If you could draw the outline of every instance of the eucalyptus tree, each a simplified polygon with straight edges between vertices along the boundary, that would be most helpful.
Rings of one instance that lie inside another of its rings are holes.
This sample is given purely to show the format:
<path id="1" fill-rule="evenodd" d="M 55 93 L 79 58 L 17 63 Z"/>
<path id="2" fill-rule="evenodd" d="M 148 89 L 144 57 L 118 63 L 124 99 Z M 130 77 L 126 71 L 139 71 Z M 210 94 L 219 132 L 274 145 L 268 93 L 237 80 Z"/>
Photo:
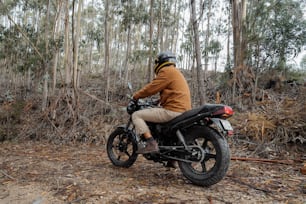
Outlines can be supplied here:
<path id="1" fill-rule="evenodd" d="M 204 63 L 205 69 L 204 76 L 204 80 L 207 80 L 207 75 L 209 59 L 209 52 L 208 50 L 209 44 L 211 33 L 211 22 L 212 4 L 212 0 L 207 0 L 206 6 L 207 8 L 207 24 L 205 38 L 205 46 L 202 53 L 204 57 L 205 65 Z"/>
<path id="2" fill-rule="evenodd" d="M 249 37 L 249 61 L 251 65 L 263 68 L 275 68 L 281 71 L 285 71 L 286 63 L 288 58 L 295 56 L 306 42 L 306 19 L 305 21 L 303 10 L 299 1 L 291 0 L 284 0 L 280 1 L 272 0 L 264 2 L 260 1 L 255 4 L 250 6 L 250 15 L 248 20 L 249 24 L 248 29 Z"/>
<path id="3" fill-rule="evenodd" d="M 15 50 L 5 46 L 1 48 L 8 55 L 2 56 L 5 60 L 12 59 L 12 56 L 18 57 L 10 62 L 10 68 L 19 67 L 18 69 L 14 69 L 14 71 L 23 73 L 25 72 L 30 73 L 28 76 L 34 75 L 34 90 L 36 91 L 41 80 L 44 81 L 44 89 L 43 93 L 44 99 L 42 106 L 44 109 L 46 102 L 47 91 L 48 86 L 49 70 L 50 66 L 49 65 L 53 55 L 53 52 L 57 43 L 50 35 L 51 29 L 54 24 L 54 13 L 52 12 L 51 5 L 49 0 L 48 0 L 38 2 L 34 1 L 14 1 L 0 2 L 2 10 L 1 11 L 2 18 L 7 18 L 12 23 L 1 30 L 4 34 L 13 31 L 14 35 L 3 35 L 2 45 L 15 43 Z M 28 88 L 31 89 L 30 84 L 28 82 Z M 29 82 L 31 79 L 29 76 Z"/>
<path id="4" fill-rule="evenodd" d="M 154 0 L 150 0 L 150 24 L 149 37 L 150 35 L 149 44 L 149 53 L 148 70 L 148 76 L 147 80 L 148 82 L 152 80 L 153 76 L 152 65 L 153 59 L 152 61 L 153 45 L 153 35 L 154 13 L 153 7 L 154 5 Z"/>
<path id="5" fill-rule="evenodd" d="M 253 92 L 253 101 L 255 99 L 257 84 L 259 73 L 267 69 L 275 69 L 282 73 L 286 73 L 286 65 L 287 59 L 298 53 L 301 47 L 306 41 L 306 23 L 303 14 L 303 7 L 305 3 L 295 0 L 271 0 L 263 1 L 231 0 L 232 10 L 233 44 L 234 42 L 234 68 L 239 67 L 241 71 L 246 68 L 255 71 L 255 82 Z M 234 81 L 232 97 L 234 100 L 236 93 L 236 77 L 237 71 L 234 71 Z"/>
<path id="6" fill-rule="evenodd" d="M 217 64 L 221 50 L 224 48 L 220 41 L 226 37 L 228 29 L 225 23 L 229 23 L 226 15 L 220 15 L 221 13 L 225 13 L 227 4 L 222 3 L 222 1 L 218 0 L 207 0 L 203 1 L 202 8 L 201 12 L 203 13 L 200 24 L 202 24 L 201 38 L 204 39 L 201 43 L 202 56 L 204 59 L 205 73 L 210 69 L 217 69 Z"/>
<path id="7" fill-rule="evenodd" d="M 304 17 L 303 6 L 305 7 L 305 1 L 304 4 L 299 1 L 293 0 L 284 0 L 280 1 L 276 0 L 269 0 L 267 1 L 250 1 L 250 5 L 248 10 L 247 25 L 247 35 L 248 49 L 246 53 L 247 55 L 247 65 L 253 68 L 255 75 L 255 81 L 253 95 L 253 101 L 255 101 L 256 92 L 258 84 L 259 77 L 267 71 L 272 69 L 285 77 L 288 70 L 287 59 L 295 56 L 306 42 L 306 21 Z"/>
<path id="8" fill-rule="evenodd" d="M 92 0 L 86 4 L 86 7 L 84 7 L 84 14 L 83 18 L 82 18 L 85 23 L 82 25 L 83 29 L 83 36 L 82 41 L 84 42 L 85 46 L 88 46 L 87 50 L 83 53 L 85 61 L 84 64 L 87 65 L 87 70 L 83 70 L 91 73 L 95 73 L 101 71 L 99 66 L 98 65 L 101 56 L 99 52 L 103 48 L 104 36 L 104 31 L 103 24 L 101 21 L 103 15 L 104 14 L 99 11 L 103 10 L 102 3 L 103 2 L 98 2 L 94 0 Z"/>
<path id="9" fill-rule="evenodd" d="M 182 38 L 179 49 L 180 49 L 180 54 L 179 52 L 178 57 L 182 64 L 182 68 L 187 69 L 185 70 L 190 70 L 192 66 L 192 62 L 194 58 L 193 55 L 194 57 L 193 51 L 194 53 L 194 46 L 193 39 L 192 28 L 191 23 L 189 23 L 186 29 L 187 30 L 182 31 L 184 36 L 184 38 Z"/>
<path id="10" fill-rule="evenodd" d="M 190 0 L 191 12 L 191 22 L 193 30 L 194 41 L 196 61 L 197 78 L 198 92 L 198 96 L 200 100 L 199 102 L 200 104 L 201 105 L 205 103 L 205 95 L 204 84 L 202 78 L 202 69 L 200 45 L 199 32 L 199 24 L 197 14 L 196 0 Z"/>
<path id="11" fill-rule="evenodd" d="M 207 48 L 208 52 L 211 53 L 214 59 L 214 70 L 216 74 L 217 71 L 217 66 L 218 60 L 220 56 L 220 53 L 222 49 L 222 45 L 221 45 L 220 41 L 216 40 L 211 40 L 209 43 L 209 44 Z"/>
<path id="12" fill-rule="evenodd" d="M 69 1 L 67 1 L 65 2 L 64 19 L 64 54 L 63 61 L 65 73 L 65 85 L 67 86 L 71 84 L 71 63 L 70 58 L 72 58 L 68 55 L 70 55 L 70 42 L 69 37 L 70 29 L 69 24 L 70 26 L 69 10 L 70 5 Z"/>
<path id="13" fill-rule="evenodd" d="M 104 27 L 104 40 L 105 46 L 104 45 L 105 50 L 104 53 L 104 58 L 105 64 L 104 62 L 105 68 L 104 66 L 105 71 L 104 72 L 104 76 L 106 76 L 106 80 L 105 97 L 105 101 L 108 102 L 109 95 L 108 95 L 110 84 L 110 73 L 109 60 L 110 56 L 109 33 L 110 24 L 109 26 L 110 13 L 109 15 L 110 2 L 109 0 L 105 0 L 105 8 Z"/>
<path id="14" fill-rule="evenodd" d="M 81 33 L 81 25 L 80 27 L 81 21 L 81 16 L 83 4 L 83 0 L 78 0 L 78 5 L 76 25 L 75 33 L 76 34 L 72 33 L 73 37 L 73 75 L 73 86 L 75 89 L 79 88 L 80 70 L 79 66 L 78 68 L 79 58 L 79 40 Z M 75 0 L 73 1 L 73 5 L 75 4 Z"/>
<path id="15" fill-rule="evenodd" d="M 129 72 L 129 63 L 131 48 L 131 34 L 133 27 L 133 23 L 135 22 L 136 18 L 136 16 L 133 10 L 135 7 L 135 2 L 130 0 L 127 0 L 124 5 L 125 9 L 123 9 L 121 13 L 123 16 L 121 25 L 124 31 L 125 30 L 127 32 L 126 49 L 125 60 L 123 64 L 124 70 L 125 71 L 124 84 L 127 84 L 128 80 Z M 120 79 L 121 77 L 121 68 L 120 70 Z"/>
<path id="16" fill-rule="evenodd" d="M 300 61 L 300 66 L 302 70 L 306 72 L 306 53 L 302 58 L 301 63 Z M 305 83 L 306 83 L 306 82 L 305 81 Z"/>
<path id="17" fill-rule="evenodd" d="M 236 96 L 236 92 L 237 72 L 238 68 L 244 67 L 245 63 L 246 43 L 245 31 L 246 25 L 246 18 L 247 0 L 231 0 L 232 12 L 232 22 L 233 34 L 234 56 L 234 62 L 233 81 L 234 82 L 232 88 L 232 100 L 233 102 Z"/>
<path id="18" fill-rule="evenodd" d="M 59 1 L 55 7 L 54 12 L 55 12 L 54 17 L 54 25 L 52 29 L 53 31 L 53 41 L 56 42 L 55 45 L 53 60 L 52 71 L 51 70 L 52 76 L 52 82 L 50 95 L 54 95 L 55 93 L 57 81 L 58 68 L 60 55 L 61 52 L 60 51 L 63 45 L 62 41 L 61 27 L 62 21 L 61 17 L 62 15 L 63 5 L 62 1 Z"/>

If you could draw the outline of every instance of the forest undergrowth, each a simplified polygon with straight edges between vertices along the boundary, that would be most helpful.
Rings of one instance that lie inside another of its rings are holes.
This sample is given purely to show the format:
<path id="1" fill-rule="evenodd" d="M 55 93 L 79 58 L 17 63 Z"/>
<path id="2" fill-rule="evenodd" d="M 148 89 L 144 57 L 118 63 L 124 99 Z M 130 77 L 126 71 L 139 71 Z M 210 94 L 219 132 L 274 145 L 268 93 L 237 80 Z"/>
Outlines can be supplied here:
<path id="1" fill-rule="evenodd" d="M 7 94 L 4 89 L 0 98 L 0 141 L 9 140 L 14 140 L 18 141 L 27 140 L 42 140 L 54 143 L 73 143 L 77 142 L 90 143 L 105 143 L 106 138 L 117 124 L 124 123 L 128 117 L 125 108 L 128 102 L 126 95 L 128 91 L 127 87 L 119 85 L 115 89 L 111 89 L 109 95 L 110 97 L 109 102 L 105 102 L 101 83 L 98 79 L 93 78 L 85 89 L 80 89 L 77 91 L 67 88 L 60 89 L 56 96 L 49 98 L 49 104 L 46 110 L 42 111 L 40 94 L 36 94 L 18 95 L 19 91 L 15 91 L 16 94 Z M 299 85 L 286 84 L 279 90 L 271 89 L 261 90 L 261 99 L 250 105 L 244 105 L 243 109 L 235 104 L 229 104 L 234 108 L 235 114 L 230 120 L 234 128 L 235 134 L 230 140 L 235 143 L 243 143 L 250 147 L 250 149 L 254 149 L 254 154 L 261 154 L 274 148 L 278 149 L 286 147 L 294 148 L 298 151 L 305 151 L 306 139 L 306 94 L 306 85 Z M 249 101 L 251 96 L 243 95 L 241 100 Z"/>

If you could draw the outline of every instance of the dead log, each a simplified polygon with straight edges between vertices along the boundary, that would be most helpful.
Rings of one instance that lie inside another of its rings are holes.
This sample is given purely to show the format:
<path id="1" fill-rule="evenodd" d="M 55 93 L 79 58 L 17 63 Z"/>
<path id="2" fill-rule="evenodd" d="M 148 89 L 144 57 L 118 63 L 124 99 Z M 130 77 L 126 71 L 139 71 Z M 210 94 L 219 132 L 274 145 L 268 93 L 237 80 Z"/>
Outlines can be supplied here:
<path id="1" fill-rule="evenodd" d="M 252 158 L 236 157 L 231 157 L 231 160 L 242 161 L 259 162 L 261 162 L 266 163 L 264 162 L 271 163 L 275 163 L 282 164 L 291 165 L 295 163 L 301 163 L 304 161 L 296 159 L 294 160 L 274 160 L 268 159 L 256 158 Z"/>

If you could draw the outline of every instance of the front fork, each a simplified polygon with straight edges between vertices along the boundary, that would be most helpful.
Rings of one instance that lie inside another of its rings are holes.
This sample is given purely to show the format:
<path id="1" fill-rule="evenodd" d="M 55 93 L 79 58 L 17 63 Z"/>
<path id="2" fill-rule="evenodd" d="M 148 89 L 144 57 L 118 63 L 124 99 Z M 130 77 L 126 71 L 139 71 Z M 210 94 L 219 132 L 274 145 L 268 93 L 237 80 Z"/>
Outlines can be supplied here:
<path id="1" fill-rule="evenodd" d="M 133 123 L 132 118 L 131 116 L 126 126 L 126 131 L 131 131 L 133 135 L 133 137 L 134 137 L 137 144 L 137 149 L 136 151 L 145 147 L 144 139 L 143 141 L 141 137 L 138 137 L 140 136 L 136 133 L 135 126 Z"/>

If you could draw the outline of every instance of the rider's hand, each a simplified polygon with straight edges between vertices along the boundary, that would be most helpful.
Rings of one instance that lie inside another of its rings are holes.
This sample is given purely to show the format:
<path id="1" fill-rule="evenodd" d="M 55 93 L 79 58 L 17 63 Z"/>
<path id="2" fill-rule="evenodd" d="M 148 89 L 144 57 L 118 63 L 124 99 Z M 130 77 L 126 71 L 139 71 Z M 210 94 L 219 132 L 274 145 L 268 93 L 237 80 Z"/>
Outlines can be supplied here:
<path id="1" fill-rule="evenodd" d="M 137 100 L 133 99 L 131 99 L 128 104 L 127 108 L 127 112 L 130 114 L 132 114 L 137 108 Z"/>
<path id="2" fill-rule="evenodd" d="M 152 102 L 153 105 L 158 106 L 160 102 L 160 99 L 153 99 Z"/>
<path id="3" fill-rule="evenodd" d="M 134 99 L 134 96 L 129 102 L 129 104 L 135 104 L 136 105 L 138 100 Z"/>

